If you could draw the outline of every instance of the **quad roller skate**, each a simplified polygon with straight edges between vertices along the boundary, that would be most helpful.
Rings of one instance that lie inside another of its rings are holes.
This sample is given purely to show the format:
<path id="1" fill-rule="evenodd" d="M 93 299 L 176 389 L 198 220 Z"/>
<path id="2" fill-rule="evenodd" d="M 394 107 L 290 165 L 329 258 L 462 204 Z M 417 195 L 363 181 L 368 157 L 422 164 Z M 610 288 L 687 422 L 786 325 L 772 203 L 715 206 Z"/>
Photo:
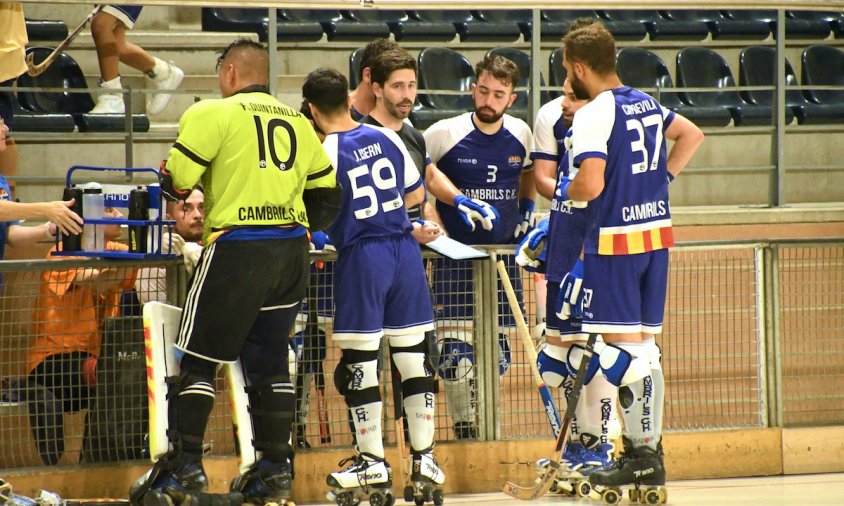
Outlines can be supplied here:
<path id="1" fill-rule="evenodd" d="M 612 444 L 599 444 L 591 448 L 587 448 L 579 442 L 569 444 L 564 454 L 550 491 L 559 495 L 563 495 L 583 497 L 590 497 L 594 499 L 600 499 L 599 495 L 593 491 L 588 478 L 593 471 L 605 469 L 612 464 L 612 455 L 614 448 Z M 551 459 L 540 459 L 537 463 L 537 470 L 540 475 L 545 473 Z"/>
<path id="2" fill-rule="evenodd" d="M 186 504 L 190 506 L 194 504 L 194 500 L 208 488 L 208 479 L 200 461 L 189 461 L 170 453 L 163 455 L 154 465 L 153 468 L 133 483 L 129 492 L 129 498 L 131 506 L 172 506 Z"/>
<path id="3" fill-rule="evenodd" d="M 441 486 L 445 480 L 444 473 L 433 457 L 431 448 L 420 452 L 412 452 L 411 461 L 411 485 L 407 485 L 404 489 L 404 498 L 406 502 L 413 502 L 418 506 L 429 503 L 439 506 L 444 503 L 444 495 Z"/>
<path id="4" fill-rule="evenodd" d="M 663 456 L 660 441 L 657 451 L 645 446 L 633 448 L 630 440 L 623 438 L 624 450 L 619 459 L 610 468 L 603 470 L 597 470 L 591 473 L 589 480 L 593 488 L 606 504 L 617 504 L 621 502 L 623 495 L 622 486 L 633 485 L 628 490 L 628 496 L 631 503 L 638 503 L 654 505 L 667 503 L 667 490 L 665 486 L 665 471 L 663 461 Z"/>
<path id="5" fill-rule="evenodd" d="M 296 506 L 290 499 L 293 475 L 292 464 L 288 461 L 281 463 L 275 463 L 262 459 L 257 462 L 245 473 L 234 479 L 231 485 L 231 491 L 242 494 L 244 503 L 260 506 L 272 504 L 279 506 Z"/>
<path id="6" fill-rule="evenodd" d="M 338 506 L 357 506 L 363 499 L 368 498 L 371 506 L 393 506 L 395 499 L 390 488 L 392 484 L 390 467 L 384 459 L 367 453 L 362 453 L 345 459 L 338 464 L 342 467 L 349 462 L 349 466 L 328 476 L 326 482 L 332 489 L 327 495 L 328 500 L 335 501 Z"/>

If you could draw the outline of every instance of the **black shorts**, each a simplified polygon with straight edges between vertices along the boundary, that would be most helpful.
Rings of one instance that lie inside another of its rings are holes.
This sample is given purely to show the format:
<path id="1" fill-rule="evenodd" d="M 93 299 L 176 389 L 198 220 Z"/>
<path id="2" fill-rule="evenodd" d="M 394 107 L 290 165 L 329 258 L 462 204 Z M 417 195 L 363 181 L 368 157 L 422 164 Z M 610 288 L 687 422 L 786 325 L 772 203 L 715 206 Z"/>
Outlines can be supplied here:
<path id="1" fill-rule="evenodd" d="M 183 313 L 176 347 L 188 353 L 217 362 L 234 362 L 240 355 L 256 321 L 265 320 L 267 315 L 279 315 L 279 325 L 289 327 L 274 329 L 285 345 L 294 317 L 286 318 L 287 314 L 295 315 L 306 292 L 309 273 L 308 240 L 306 236 L 286 239 L 217 241 L 204 250 L 192 278 Z"/>

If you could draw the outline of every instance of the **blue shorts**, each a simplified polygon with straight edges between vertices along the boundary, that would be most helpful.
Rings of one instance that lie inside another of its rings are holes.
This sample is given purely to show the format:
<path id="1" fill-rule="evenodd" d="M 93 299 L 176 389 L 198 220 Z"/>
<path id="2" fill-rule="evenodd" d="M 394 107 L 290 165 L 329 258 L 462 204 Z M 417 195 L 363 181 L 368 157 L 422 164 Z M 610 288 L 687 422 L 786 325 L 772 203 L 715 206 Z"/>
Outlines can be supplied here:
<path id="1" fill-rule="evenodd" d="M 433 312 L 419 244 L 408 234 L 376 239 L 363 239 L 340 251 L 336 265 L 334 279 L 335 308 L 333 334 L 334 340 L 363 340 L 380 339 L 384 334 L 395 335 L 422 333 L 433 329 Z"/>
<path id="2" fill-rule="evenodd" d="M 603 255 L 585 254 L 583 287 L 584 293 L 584 308 L 583 331 L 593 333 L 622 333 L 643 332 L 655 334 L 661 333 L 663 321 L 667 287 L 669 250 L 663 249 L 645 253 L 628 255 Z"/>
<path id="3" fill-rule="evenodd" d="M 444 324 L 443 320 L 472 320 L 474 316 L 474 296 L 473 265 L 472 261 L 457 261 L 442 257 L 433 259 L 433 290 L 435 301 L 435 311 L 437 320 L 440 324 Z M 501 282 L 498 279 L 498 327 L 515 327 L 515 320 L 511 311 Z M 511 255 L 498 257 L 504 261 L 520 306 L 524 308 L 521 290 L 521 270 L 515 262 L 515 256 Z"/>
<path id="4" fill-rule="evenodd" d="M 561 337 L 564 341 L 585 339 L 587 335 L 582 329 L 582 323 L 580 319 L 570 318 L 567 320 L 561 320 L 557 317 L 556 310 L 556 302 L 560 288 L 560 282 L 555 282 L 547 281 L 546 286 L 547 291 L 546 302 L 546 335 L 552 337 Z"/>
<path id="5" fill-rule="evenodd" d="M 134 5 L 118 5 L 110 4 L 103 7 L 102 12 L 108 13 L 116 18 L 124 24 L 128 29 L 132 29 L 139 16 L 143 7 Z"/>

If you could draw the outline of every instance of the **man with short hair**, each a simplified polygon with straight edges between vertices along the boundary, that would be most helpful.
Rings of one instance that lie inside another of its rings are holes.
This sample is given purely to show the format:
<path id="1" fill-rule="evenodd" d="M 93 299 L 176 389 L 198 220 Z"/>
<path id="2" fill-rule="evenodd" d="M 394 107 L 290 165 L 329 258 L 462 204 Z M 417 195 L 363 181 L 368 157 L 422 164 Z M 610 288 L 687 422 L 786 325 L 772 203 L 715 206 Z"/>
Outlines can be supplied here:
<path id="1" fill-rule="evenodd" d="M 438 199 L 437 208 L 447 233 L 454 239 L 467 244 L 513 244 L 529 229 L 536 194 L 530 156 L 532 142 L 530 129 L 526 123 L 506 113 L 516 99 L 514 88 L 519 78 L 518 67 L 511 61 L 499 56 L 484 57 L 475 67 L 476 82 L 471 89 L 475 110 L 436 123 L 424 132 L 427 147 L 433 161 L 442 172 L 462 193 L 455 201 L 456 208 Z M 475 336 L 469 325 L 474 315 L 471 263 L 451 261 L 443 258 L 436 261 L 434 271 L 434 291 L 438 308 L 443 307 L 442 314 L 437 314 L 438 332 L 441 336 L 440 376 L 445 380 L 446 398 L 458 438 L 477 438 L 472 362 Z M 480 199 L 498 211 L 495 228 L 467 228 L 460 210 L 464 203 L 463 199 Z M 497 340 L 500 350 L 499 373 L 504 374 L 509 366 L 509 343 L 506 333 L 514 324 L 503 290 L 499 289 L 499 329 Z M 518 272 L 511 257 L 506 257 L 509 262 L 517 293 L 520 288 Z M 476 336 L 487 339 L 491 336 Z"/>
<path id="2" fill-rule="evenodd" d="M 295 398 L 288 365 L 288 337 L 307 287 L 309 267 L 307 228 L 321 229 L 336 216 L 339 192 L 333 167 L 307 119 L 295 109 L 281 103 L 269 93 L 269 53 L 262 44 L 242 38 L 226 47 L 216 62 L 222 99 L 203 100 L 192 105 L 181 118 L 178 137 L 160 173 L 161 193 L 170 200 L 184 199 L 201 179 L 205 193 L 204 249 L 189 289 L 175 348 L 182 352 L 181 372 L 168 408 L 173 422 L 168 431 L 173 450 L 160 457 L 151 471 L 137 481 L 129 491 L 132 504 L 142 504 L 147 493 L 157 500 L 178 499 L 204 491 L 208 484 L 202 464 L 202 440 L 215 398 L 214 382 L 219 364 L 239 362 L 249 393 L 249 409 L 254 435 L 251 448 L 241 446 L 240 452 L 250 452 L 255 464 L 232 482 L 232 491 L 242 493 L 247 503 L 283 502 L 289 497 L 293 475 L 293 449 L 289 443 Z"/>
<path id="3" fill-rule="evenodd" d="M 424 340 L 425 332 L 433 329 L 433 315 L 422 258 L 406 208 L 421 203 L 425 194 L 418 168 L 399 137 L 390 129 L 359 124 L 350 117 L 346 78 L 336 70 L 323 68 L 310 72 L 303 87 L 303 95 L 309 102 L 314 121 L 326 135 L 324 145 L 337 171 L 338 182 L 344 189 L 340 213 L 328 231 L 338 252 L 335 275 L 333 340 L 341 347 L 342 356 L 335 373 L 335 383 L 349 406 L 358 453 L 347 468 L 330 474 L 326 481 L 336 495 L 352 493 L 380 494 L 383 501 L 391 484 L 391 471 L 385 460 L 381 426 L 383 403 L 380 394 L 377 366 L 380 343 L 386 337 L 395 364 L 401 376 L 402 403 L 407 414 L 412 460 L 412 481 L 428 485 L 432 490 L 444 483 L 444 475 L 433 457 L 434 415 L 433 373 L 428 364 Z"/>
<path id="4" fill-rule="evenodd" d="M 364 48 L 362 53 L 357 71 L 358 86 L 350 92 L 351 100 L 351 106 L 350 111 L 353 119 L 359 121 L 365 116 L 369 114 L 376 105 L 376 97 L 372 90 L 371 73 L 371 67 L 376 57 L 385 51 L 399 49 L 398 43 L 387 38 L 378 38 L 368 43 Z"/>
<path id="5" fill-rule="evenodd" d="M 574 308 L 583 303 L 583 332 L 602 334 L 604 343 L 596 343 L 599 368 L 608 381 L 618 387 L 623 423 L 624 456 L 613 468 L 592 472 L 590 482 L 598 488 L 634 484 L 644 503 L 666 502 L 664 466 L 661 445 L 664 382 L 660 362 L 661 354 L 654 337 L 662 331 L 668 272 L 668 248 L 673 246 L 668 183 L 682 171 L 703 141 L 703 134 L 692 122 L 665 108 L 647 94 L 623 85 L 616 72 L 616 44 L 610 32 L 599 22 L 569 32 L 564 39 L 564 65 L 573 90 L 578 97 L 592 100 L 574 115 L 571 158 L 578 171 L 574 179 L 562 179 L 558 190 L 562 199 L 585 202 L 596 209 L 596 217 L 585 238 L 582 290 L 572 290 L 565 302 Z M 675 141 L 671 150 L 667 151 L 667 140 Z"/>

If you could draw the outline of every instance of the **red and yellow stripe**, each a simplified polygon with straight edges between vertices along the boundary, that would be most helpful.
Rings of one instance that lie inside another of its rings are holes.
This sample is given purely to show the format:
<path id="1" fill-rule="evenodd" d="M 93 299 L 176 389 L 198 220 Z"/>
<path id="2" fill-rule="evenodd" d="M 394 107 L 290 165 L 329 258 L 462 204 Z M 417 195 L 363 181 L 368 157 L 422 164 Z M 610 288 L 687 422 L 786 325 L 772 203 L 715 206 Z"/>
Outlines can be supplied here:
<path id="1" fill-rule="evenodd" d="M 598 250 L 598 255 L 622 255 L 643 253 L 673 247 L 674 245 L 673 230 L 670 224 L 668 225 L 647 230 L 633 231 L 622 233 L 607 233 L 602 231 L 599 235 Z"/>

